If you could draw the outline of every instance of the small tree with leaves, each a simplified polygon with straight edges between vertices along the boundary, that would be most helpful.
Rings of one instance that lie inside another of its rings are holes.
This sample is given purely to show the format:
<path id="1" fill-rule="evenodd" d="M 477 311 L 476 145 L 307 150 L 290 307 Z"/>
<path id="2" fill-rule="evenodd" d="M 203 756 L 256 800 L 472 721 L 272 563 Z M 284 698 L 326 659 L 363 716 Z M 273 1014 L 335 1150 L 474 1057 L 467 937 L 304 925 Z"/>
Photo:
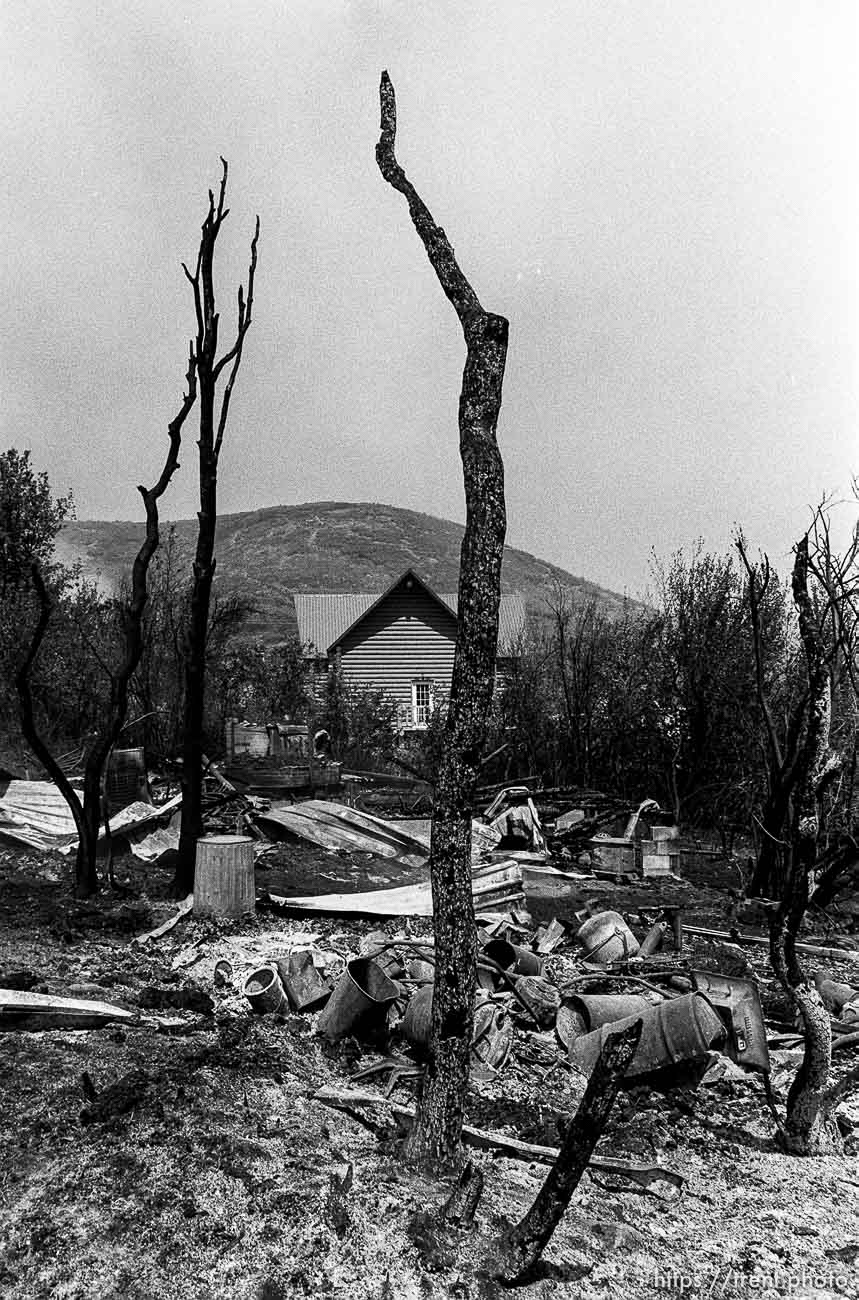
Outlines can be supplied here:
<path id="1" fill-rule="evenodd" d="M 12 593 L 30 590 L 32 566 L 38 564 L 43 575 L 47 573 L 54 549 L 55 541 L 64 521 L 73 514 L 74 504 L 72 493 L 54 499 L 47 473 L 33 469 L 30 451 L 11 448 L 0 454 L 0 593 L 5 601 Z"/>
<path id="2" fill-rule="evenodd" d="M 73 513 L 73 496 L 54 497 L 47 473 L 33 468 L 30 451 L 11 448 L 0 454 L 0 719 L 10 731 L 18 720 L 18 697 L 14 685 L 17 672 L 26 653 L 26 642 L 22 638 L 22 630 L 34 623 L 37 613 L 32 571 L 34 563 L 57 598 L 77 585 L 78 572 L 57 564 L 53 559 L 55 541 L 64 521 Z"/>

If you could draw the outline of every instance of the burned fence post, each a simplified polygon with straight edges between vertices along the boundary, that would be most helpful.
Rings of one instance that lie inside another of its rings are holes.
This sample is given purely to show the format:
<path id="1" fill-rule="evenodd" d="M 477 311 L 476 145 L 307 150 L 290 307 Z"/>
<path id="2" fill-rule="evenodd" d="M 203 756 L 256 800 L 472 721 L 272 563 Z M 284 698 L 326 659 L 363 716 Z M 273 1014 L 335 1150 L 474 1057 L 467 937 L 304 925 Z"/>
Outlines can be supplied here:
<path id="1" fill-rule="evenodd" d="M 508 1284 L 523 1280 L 535 1266 L 567 1208 L 607 1122 L 623 1076 L 635 1053 L 642 1028 L 640 1020 L 608 1037 L 592 1070 L 587 1087 L 576 1113 L 567 1129 L 557 1158 L 528 1212 L 502 1243 L 500 1262 L 492 1267 L 493 1276 Z"/>

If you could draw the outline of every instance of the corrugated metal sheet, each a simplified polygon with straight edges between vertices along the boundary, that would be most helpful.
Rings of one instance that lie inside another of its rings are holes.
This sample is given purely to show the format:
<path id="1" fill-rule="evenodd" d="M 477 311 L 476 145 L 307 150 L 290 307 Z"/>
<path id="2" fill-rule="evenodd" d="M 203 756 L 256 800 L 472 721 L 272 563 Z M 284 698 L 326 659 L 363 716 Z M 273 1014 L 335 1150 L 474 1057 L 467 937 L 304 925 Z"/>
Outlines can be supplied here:
<path id="1" fill-rule="evenodd" d="M 379 602 L 383 593 L 349 594 L 310 594 L 298 593 L 294 597 L 299 639 L 304 644 L 310 642 L 322 656 L 364 614 Z M 523 598 L 518 595 L 502 596 L 499 612 L 499 656 L 510 654 L 515 648 L 525 627 L 525 608 Z M 457 607 L 457 594 L 440 594 L 440 599 L 454 611 Z"/>
<path id="2" fill-rule="evenodd" d="M 364 613 L 379 600 L 381 593 L 371 594 L 311 594 L 297 593 L 294 597 L 299 639 L 302 644 L 311 644 L 319 654 L 324 656 L 331 644 L 335 641 Z"/>

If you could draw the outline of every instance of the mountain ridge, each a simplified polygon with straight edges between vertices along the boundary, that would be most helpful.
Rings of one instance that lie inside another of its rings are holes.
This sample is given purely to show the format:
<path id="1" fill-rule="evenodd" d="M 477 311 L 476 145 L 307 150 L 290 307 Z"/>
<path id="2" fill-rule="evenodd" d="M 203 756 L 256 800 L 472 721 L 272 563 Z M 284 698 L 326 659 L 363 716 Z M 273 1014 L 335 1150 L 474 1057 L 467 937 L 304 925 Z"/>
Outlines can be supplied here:
<path id="1" fill-rule="evenodd" d="M 382 592 L 409 566 L 436 591 L 456 590 L 463 525 L 428 514 L 375 502 L 320 501 L 288 506 L 278 505 L 218 516 L 216 585 L 224 593 L 243 592 L 258 611 L 249 619 L 248 632 L 271 641 L 283 640 L 296 630 L 292 592 Z M 142 521 L 78 520 L 66 522 L 57 538 L 56 558 L 67 565 L 80 559 L 84 574 L 109 589 L 128 571 L 144 534 Z M 617 612 L 625 602 L 622 596 L 517 548 L 505 547 L 501 587 L 506 594 L 521 594 L 531 615 L 545 614 L 545 598 L 558 582 L 578 602 L 594 597 L 609 612 Z M 180 555 L 190 563 L 196 532 L 196 518 L 162 522 L 162 542 L 170 526 L 174 528 Z"/>

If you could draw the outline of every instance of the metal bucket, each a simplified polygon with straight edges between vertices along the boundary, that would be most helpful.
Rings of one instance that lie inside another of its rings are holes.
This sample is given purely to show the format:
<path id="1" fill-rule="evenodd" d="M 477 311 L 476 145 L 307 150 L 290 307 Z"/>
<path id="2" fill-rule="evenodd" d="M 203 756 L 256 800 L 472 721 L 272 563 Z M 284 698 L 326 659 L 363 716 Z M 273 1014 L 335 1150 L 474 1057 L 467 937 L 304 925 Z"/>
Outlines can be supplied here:
<path id="1" fill-rule="evenodd" d="M 350 961 L 318 1019 L 316 1032 L 333 1041 L 350 1033 L 375 1034 L 384 1027 L 388 1009 L 401 993 L 400 988 L 371 957 L 362 957 Z"/>
<path id="2" fill-rule="evenodd" d="M 472 1073 L 481 1078 L 490 1077 L 500 1069 L 506 1061 L 512 1045 L 513 1025 L 504 1009 L 487 1000 L 478 992 L 475 999 L 474 1022 L 471 1050 Z M 410 1000 L 399 1029 L 410 1044 L 422 1055 L 428 1051 L 431 1037 L 433 985 L 426 985 L 416 991 Z"/>
<path id="3" fill-rule="evenodd" d="M 635 1055 L 626 1072 L 627 1077 L 651 1072 L 669 1065 L 703 1058 L 711 1048 L 724 1041 L 727 1033 L 723 1022 L 708 1000 L 700 993 L 693 993 L 665 1002 L 642 1013 L 605 1025 L 575 1040 L 569 1052 L 570 1061 L 589 1076 L 609 1035 L 641 1020 L 642 1032 Z"/>
<path id="4" fill-rule="evenodd" d="M 644 1013 L 652 1008 L 654 1004 L 651 1000 L 641 994 L 581 994 L 565 999 L 576 1011 L 580 1012 L 588 1031 L 599 1029 L 604 1025 Z"/>
<path id="5" fill-rule="evenodd" d="M 588 919 L 578 930 L 576 937 L 582 946 L 585 960 L 596 962 L 602 965 L 637 954 L 639 947 L 638 942 L 622 916 L 614 911 L 604 911 Z"/>
<path id="6" fill-rule="evenodd" d="M 492 939 L 487 942 L 478 954 L 478 961 L 484 957 L 500 966 L 512 975 L 539 975 L 543 971 L 543 960 L 530 950 L 513 944 L 504 939 Z M 485 989 L 493 989 L 499 981 L 494 971 L 478 968 L 478 985 Z"/>
<path id="7" fill-rule="evenodd" d="M 243 991 L 254 1011 L 259 1014 L 287 1012 L 288 1006 L 284 990 L 277 970 L 270 966 L 262 966 L 251 972 L 244 981 Z"/>

